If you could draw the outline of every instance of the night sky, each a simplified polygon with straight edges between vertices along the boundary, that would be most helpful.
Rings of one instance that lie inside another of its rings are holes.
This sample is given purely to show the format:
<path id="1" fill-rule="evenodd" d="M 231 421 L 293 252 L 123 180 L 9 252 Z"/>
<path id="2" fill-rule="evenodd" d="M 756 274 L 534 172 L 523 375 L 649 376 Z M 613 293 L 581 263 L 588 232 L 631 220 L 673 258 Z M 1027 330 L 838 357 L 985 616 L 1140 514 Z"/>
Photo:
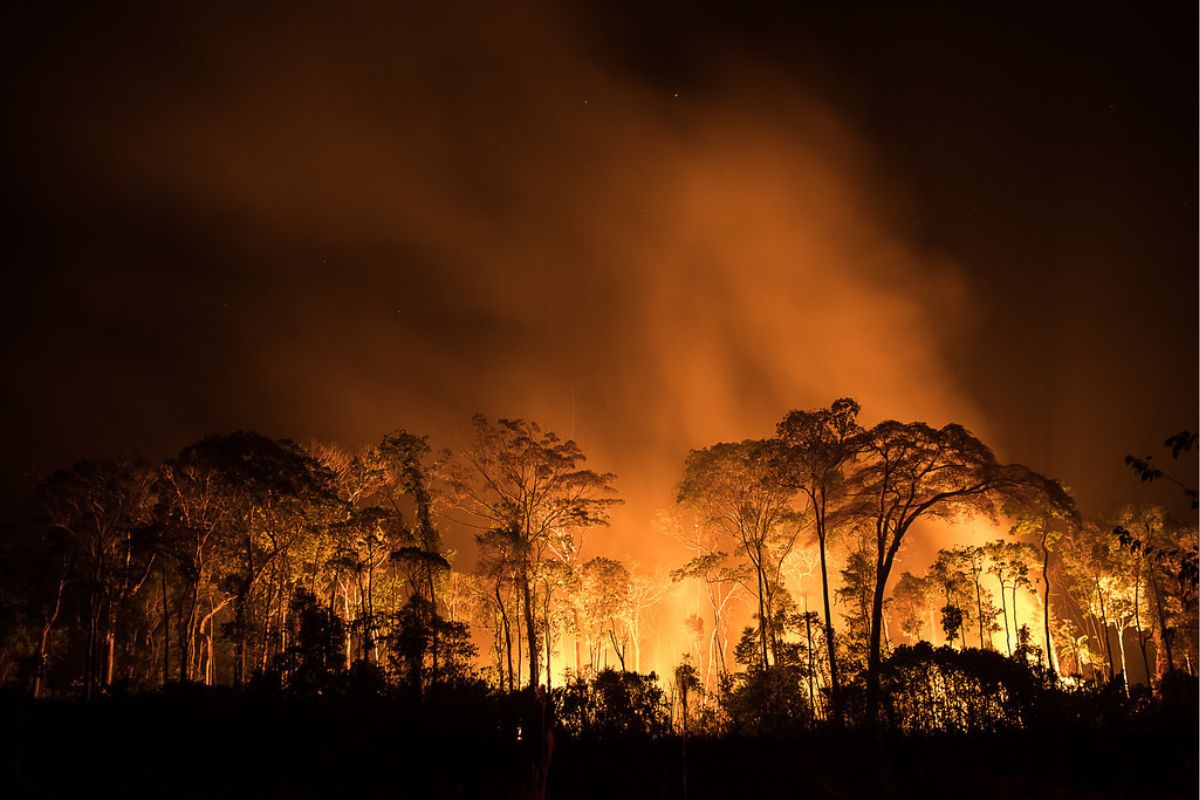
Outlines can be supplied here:
<path id="1" fill-rule="evenodd" d="M 616 521 L 629 542 L 669 497 L 688 448 L 768 433 L 785 411 L 855 395 L 866 418 L 963 422 L 1009 461 L 1023 462 L 1072 486 L 1086 511 L 1174 494 L 1144 490 L 1121 462 L 1125 453 L 1158 453 L 1165 436 L 1197 425 L 1197 24 L 1195 4 L 1033 7 L 902 4 L 855 11 L 713 3 L 523 6 L 477 3 L 338 7 L 294 2 L 140 9 L 43 3 L 6 4 L 2 28 L 5 169 L 0 184 L 8 224 L 1 401 L 8 431 L 0 475 L 9 509 L 36 473 L 92 455 L 167 456 L 204 434 L 240 429 L 359 445 L 401 426 L 453 447 L 473 412 L 533 418 L 580 441 L 596 467 L 617 472 L 628 503 Z"/>

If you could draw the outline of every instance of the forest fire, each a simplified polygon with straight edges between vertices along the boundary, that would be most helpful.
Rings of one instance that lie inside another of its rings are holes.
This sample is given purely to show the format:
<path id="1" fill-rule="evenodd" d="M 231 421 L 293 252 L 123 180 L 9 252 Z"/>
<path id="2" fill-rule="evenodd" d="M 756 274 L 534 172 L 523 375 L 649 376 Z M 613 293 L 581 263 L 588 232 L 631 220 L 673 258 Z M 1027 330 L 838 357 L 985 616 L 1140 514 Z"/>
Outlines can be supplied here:
<path id="1" fill-rule="evenodd" d="M 1196 793 L 1199 425 L 1194 37 L 1176 9 L 1138 20 L 1119 13 L 911 7 L 860 13 L 768 3 L 744 9 L 629 3 L 492 7 L 454 1 L 338 10 L 301 2 L 278 8 L 20 10 L 5 28 L 5 92 L 19 118 L 7 132 L 13 263 L 24 265 L 4 298 L 4 402 L 13 425 L 0 472 L 0 793 L 15 796 L 316 796 L 352 787 L 411 796 L 615 797 L 848 796 L 1192 796 Z M 1110 760 L 1131 765 L 1098 783 L 1087 765 Z"/>
<path id="2" fill-rule="evenodd" d="M 789 412 L 772 438 L 715 444 L 688 454 L 674 508 L 658 515 L 658 533 L 678 554 L 675 569 L 655 572 L 586 550 L 584 543 L 620 503 L 612 474 L 592 470 L 579 446 L 529 421 L 477 418 L 462 450 L 434 452 L 425 438 L 399 430 L 355 454 L 335 445 L 299 445 L 250 433 L 207 437 L 161 464 L 93 460 L 53 474 L 37 488 L 47 530 L 36 570 L 29 561 L 26 581 L 37 604 L 26 635 L 37 642 L 31 674 L 15 648 L 5 652 L 4 674 L 27 677 L 34 698 L 78 684 L 84 696 L 184 683 L 276 686 L 290 692 L 336 693 L 344 680 L 390 680 L 414 692 L 473 682 L 507 692 L 558 688 L 563 723 L 587 730 L 592 682 L 634 681 L 613 691 L 654 696 L 665 724 L 685 712 L 676 700 L 693 690 L 692 725 L 770 730 L 785 702 L 787 724 L 882 714 L 904 732 L 981 732 L 1023 727 L 1030 711 L 1016 693 L 1032 676 L 1061 692 L 1117 685 L 1126 696 L 1192 670 L 1197 612 L 1195 528 L 1172 522 L 1163 509 L 1127 507 L 1111 518 L 1084 521 L 1063 486 L 1019 465 L 1001 465 L 985 445 L 961 427 L 887 421 L 868 428 L 858 423 L 859 404 L 845 397 L 822 409 Z M 904 552 L 926 519 L 975 524 L 982 516 L 995 539 L 944 543 L 926 569 L 911 572 Z M 474 569 L 461 571 L 442 534 L 450 525 L 476 530 Z M 774 696 L 765 706 L 741 708 L 763 690 Z M 1195 449 L 1195 433 L 1176 440 L 1183 453 Z"/>

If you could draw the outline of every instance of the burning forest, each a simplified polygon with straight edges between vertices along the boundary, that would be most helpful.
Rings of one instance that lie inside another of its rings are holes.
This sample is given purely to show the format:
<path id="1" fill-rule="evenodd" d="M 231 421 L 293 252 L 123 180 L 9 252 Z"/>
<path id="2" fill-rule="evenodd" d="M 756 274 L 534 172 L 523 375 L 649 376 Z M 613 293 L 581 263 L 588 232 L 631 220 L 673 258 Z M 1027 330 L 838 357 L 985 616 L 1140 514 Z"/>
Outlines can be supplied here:
<path id="1" fill-rule="evenodd" d="M 5 412 L 11 423 L 0 478 L 0 787 L 8 797 L 307 797 L 388 793 L 405 797 L 1195 797 L 1200 689 L 1197 275 L 1195 10 L 1065 9 L 816 9 L 764 2 L 739 9 L 666 3 L 532 4 L 506 8 L 456 3 L 13 10 L 5 28 L 8 172 L 13 277 L 4 298 Z"/>

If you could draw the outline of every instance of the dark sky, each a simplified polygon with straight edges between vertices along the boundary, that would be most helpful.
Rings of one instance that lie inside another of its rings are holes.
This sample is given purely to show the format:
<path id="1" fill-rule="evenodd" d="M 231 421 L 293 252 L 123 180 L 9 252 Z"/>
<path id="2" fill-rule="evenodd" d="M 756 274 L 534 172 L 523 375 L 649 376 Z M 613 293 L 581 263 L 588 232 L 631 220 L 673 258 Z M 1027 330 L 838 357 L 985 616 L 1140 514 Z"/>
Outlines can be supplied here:
<path id="1" fill-rule="evenodd" d="M 887 417 L 965 422 L 1008 460 L 1026 463 L 1074 486 L 1087 511 L 1149 497 L 1120 462 L 1126 452 L 1153 452 L 1168 434 L 1197 425 L 1197 25 L 1195 4 L 991 8 L 916 3 L 834 10 L 741 3 L 610 3 L 501 9 L 474 3 L 350 5 L 293 3 L 153 8 L 6 3 L 2 28 L 5 171 L 0 181 L 8 229 L 1 402 L 9 429 L 0 475 L 10 505 L 33 473 L 86 456 L 135 453 L 160 458 L 203 434 L 250 427 L 273 435 L 363 443 L 403 426 L 451 446 L 472 412 L 532 417 L 578 439 L 599 467 L 618 472 L 630 504 L 619 521 L 629 539 L 667 499 L 687 448 L 765 433 L 786 410 L 856 395 L 869 422 Z"/>

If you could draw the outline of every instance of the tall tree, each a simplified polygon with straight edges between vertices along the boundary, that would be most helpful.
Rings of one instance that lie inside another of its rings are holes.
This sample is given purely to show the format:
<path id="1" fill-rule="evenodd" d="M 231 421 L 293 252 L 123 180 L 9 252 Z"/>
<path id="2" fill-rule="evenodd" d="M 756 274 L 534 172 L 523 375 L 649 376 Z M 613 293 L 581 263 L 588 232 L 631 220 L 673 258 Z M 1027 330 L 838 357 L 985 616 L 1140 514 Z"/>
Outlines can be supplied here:
<path id="1" fill-rule="evenodd" d="M 755 580 L 752 590 L 758 603 L 758 643 L 760 650 L 760 666 L 765 669 L 771 664 L 769 654 L 773 645 L 771 620 L 773 595 L 781 585 L 779 570 L 793 547 L 802 524 L 802 517 L 791 505 L 793 490 L 785 486 L 779 478 L 781 463 L 778 444 L 771 441 L 747 440 L 739 443 L 723 443 L 689 453 L 685 463 L 684 475 L 677 492 L 677 501 L 698 511 L 704 519 L 733 540 L 751 565 Z"/>
<path id="2" fill-rule="evenodd" d="M 38 496 L 51 526 L 66 534 L 75 553 L 72 559 L 87 596 L 87 630 L 83 679 L 85 697 L 91 697 L 98 687 L 112 685 L 117 647 L 117 623 L 123 604 L 146 582 L 153 564 L 153 551 L 146 537 L 152 509 L 153 470 L 142 462 L 85 461 L 67 470 L 57 471 L 39 485 Z"/>
<path id="3" fill-rule="evenodd" d="M 597 660 L 607 641 L 619 663 L 620 671 L 626 671 L 626 652 L 631 633 L 626 621 L 624 612 L 630 602 L 631 576 L 626 566 L 619 561 L 605 557 L 595 557 L 584 563 L 581 590 L 584 613 L 583 617 L 590 633 L 588 638 L 593 645 L 593 652 L 590 660 L 593 670 L 600 670 L 604 665 Z"/>
<path id="4" fill-rule="evenodd" d="M 1029 568 L 1034 556 L 1031 548 L 1028 544 L 998 539 L 983 545 L 988 559 L 988 573 L 996 578 L 999 586 L 1006 641 L 1007 655 L 1013 654 L 1013 637 L 1018 629 L 1017 602 L 1017 592 L 1019 588 L 1026 588 L 1032 586 L 1028 577 Z M 1007 592 L 1012 592 L 1011 610 Z"/>
<path id="5" fill-rule="evenodd" d="M 733 561 L 729 553 L 720 548 L 720 534 L 713 530 L 711 525 L 701 525 L 699 520 L 681 521 L 674 513 L 660 512 L 657 522 L 665 534 L 683 544 L 693 557 L 682 566 L 669 573 L 670 580 L 677 582 L 690 578 L 695 580 L 707 599 L 712 617 L 712 627 L 704 660 L 704 686 L 706 691 L 712 687 L 716 679 L 727 672 L 727 658 L 729 642 L 727 611 L 733 603 L 739 599 L 748 577 L 747 565 Z"/>
<path id="6" fill-rule="evenodd" d="M 516 577 L 523 559 L 521 553 L 522 535 L 515 529 L 496 528 L 476 535 L 479 552 L 477 569 L 480 582 L 480 596 L 491 613 L 495 639 L 498 685 L 511 691 L 515 690 L 517 677 L 514 667 L 514 630 L 515 614 L 518 603 L 515 590 Z"/>
<path id="7" fill-rule="evenodd" d="M 982 584 L 983 577 L 987 566 L 987 555 L 983 547 L 972 545 L 960 545 L 967 574 L 973 587 L 980 649 L 990 649 L 992 632 L 996 629 L 994 621 L 997 612 L 989 593 L 985 594 Z"/>
<path id="8" fill-rule="evenodd" d="M 226 627 L 234 643 L 233 679 L 235 685 L 241 685 L 247 675 L 250 663 L 248 649 L 254 641 L 252 607 L 253 594 L 270 567 L 301 537 L 312 530 L 310 520 L 321 514 L 321 507 L 337 504 L 332 473 L 291 440 L 276 440 L 251 432 L 237 432 L 226 436 L 210 436 L 187 448 L 180 455 L 181 460 L 199 464 L 214 474 L 232 501 L 228 518 L 237 556 L 226 579 L 233 593 L 234 620 Z M 276 591 L 276 598 L 282 604 L 287 600 L 285 592 Z"/>
<path id="9" fill-rule="evenodd" d="M 950 424 L 938 429 L 921 422 L 907 423 L 883 421 L 861 437 L 860 457 L 853 479 L 858 514 L 869 520 L 874 530 L 876 581 L 872 609 L 870 648 L 867 674 L 869 719 L 876 719 L 879 706 L 879 671 L 881 663 L 882 624 L 886 585 L 899 550 L 914 523 L 923 518 L 955 519 L 972 513 L 994 516 L 1004 499 L 1028 503 L 1030 495 L 1045 499 L 1048 504 L 1074 510 L 1073 504 L 1062 486 L 1020 465 L 1001 465 L 989 448 L 960 425 Z"/>
<path id="10" fill-rule="evenodd" d="M 869 655 L 873 590 L 876 582 L 876 565 L 871 553 L 864 548 L 851 547 L 840 572 L 841 586 L 837 591 L 837 596 L 843 605 L 843 614 L 846 624 L 846 651 L 851 662 L 860 670 L 865 663 Z"/>
<path id="11" fill-rule="evenodd" d="M 202 590 L 208 592 L 210 609 L 226 603 L 232 597 L 223 593 L 215 578 L 225 569 L 237 546 L 232 535 L 239 486 L 228 480 L 202 449 L 187 447 L 176 458 L 166 461 L 159 470 L 159 507 L 156 515 L 162 532 L 167 555 L 172 561 L 180 586 L 177 615 L 179 680 L 190 681 L 197 677 L 198 663 L 196 643 L 202 631 Z M 211 611 L 206 619 L 211 624 L 213 615 Z M 216 592 L 222 595 L 220 600 L 213 599 Z"/>
<path id="12" fill-rule="evenodd" d="M 1197 566 L 1197 546 L 1193 530 L 1177 525 L 1170 520 L 1162 507 L 1125 508 L 1118 516 L 1114 531 L 1121 546 L 1132 554 L 1135 574 L 1135 592 L 1143 592 L 1159 631 L 1159 651 L 1165 655 L 1167 672 L 1175 669 L 1176 636 L 1181 631 L 1193 631 L 1195 627 L 1191 622 L 1195 609 Z M 1145 663 L 1145 648 L 1140 619 L 1136 619 Z M 1147 662 L 1148 679 L 1151 672 Z"/>
<path id="13" fill-rule="evenodd" d="M 893 606 L 900 620 L 901 630 L 913 644 L 922 639 L 921 632 L 925 625 L 926 617 L 930 618 L 930 642 L 933 636 L 932 616 L 930 597 L 932 588 L 930 581 L 925 578 L 916 576 L 906 571 L 900 575 L 892 595 Z"/>
<path id="14" fill-rule="evenodd" d="M 1030 540 L 1038 550 L 1041 558 L 1043 629 L 1047 658 L 1053 670 L 1054 648 L 1051 630 L 1051 592 L 1052 556 L 1064 535 L 1078 528 L 1080 521 L 1078 512 L 1072 503 L 1066 502 L 1047 491 L 1040 497 L 1027 497 L 1019 504 L 1008 508 L 1018 520 L 1010 532 L 1017 536 L 1023 536 Z"/>
<path id="15" fill-rule="evenodd" d="M 730 557 L 725 551 L 716 550 L 709 552 L 703 552 L 670 573 L 671 580 L 676 581 L 692 578 L 700 582 L 708 599 L 712 616 L 712 630 L 710 634 L 705 662 L 705 688 L 709 688 L 713 675 L 719 677 L 727 672 L 726 656 L 728 649 L 728 631 L 727 610 L 749 576 L 745 564 L 729 564 Z"/>
<path id="16" fill-rule="evenodd" d="M 955 636 L 962 633 L 961 626 L 969 620 L 970 599 L 969 594 L 970 580 L 968 564 L 962 547 L 941 548 L 929 569 L 926 578 L 931 584 L 942 592 L 944 603 L 941 609 L 944 629 L 948 641 L 952 646 Z M 966 648 L 965 634 L 960 641 L 961 647 Z M 953 620 L 952 624 L 945 624 L 949 620 Z"/>
<path id="17" fill-rule="evenodd" d="M 499 419 L 494 425 L 481 415 L 475 415 L 470 436 L 449 478 L 456 507 L 469 517 L 468 523 L 485 530 L 498 528 L 511 532 L 515 539 L 512 551 L 516 557 L 515 586 L 520 595 L 529 657 L 529 687 L 536 688 L 539 682 L 539 660 L 536 588 L 537 565 L 544 556 L 549 541 L 556 531 L 608 524 L 608 510 L 618 502 L 612 483 L 616 476 L 583 468 L 586 457 L 574 441 L 562 439 L 532 422 L 519 419 Z"/>
<path id="18" fill-rule="evenodd" d="M 831 533 L 831 522 L 845 497 L 845 471 L 855 456 L 862 430 L 856 419 L 861 407 L 852 398 L 839 398 L 826 409 L 790 412 L 778 425 L 776 436 L 783 443 L 782 454 L 784 462 L 781 478 L 784 484 L 805 494 L 812 511 L 811 520 L 818 543 L 831 697 L 835 715 L 838 714 L 840 686 L 831 608 L 827 560 L 828 541 Z"/>

